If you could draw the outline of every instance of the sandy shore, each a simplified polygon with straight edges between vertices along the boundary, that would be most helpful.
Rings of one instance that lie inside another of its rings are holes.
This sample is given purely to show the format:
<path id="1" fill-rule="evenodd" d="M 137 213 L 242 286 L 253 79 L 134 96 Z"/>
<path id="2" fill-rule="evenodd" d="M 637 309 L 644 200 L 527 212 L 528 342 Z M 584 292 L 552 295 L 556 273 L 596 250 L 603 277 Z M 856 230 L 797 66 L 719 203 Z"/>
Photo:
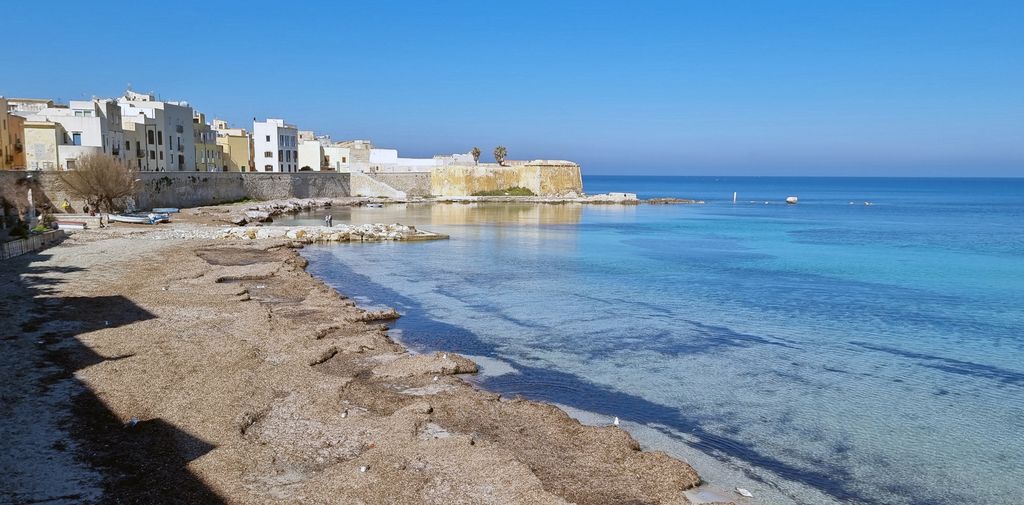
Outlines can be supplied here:
<path id="1" fill-rule="evenodd" d="M 76 234 L 57 247 L 0 264 L 4 350 L 0 369 L 4 386 L 1 428 L 6 447 L 0 459 L 0 501 L 63 503 L 117 502 L 156 503 L 689 503 L 683 492 L 701 483 L 693 468 L 660 452 L 644 452 L 629 434 L 616 427 L 584 426 L 554 406 L 479 391 L 457 376 L 477 371 L 474 362 L 454 354 L 412 355 L 386 336 L 385 314 L 367 313 L 305 272 L 305 262 L 286 240 L 175 240 L 136 226 Z"/>

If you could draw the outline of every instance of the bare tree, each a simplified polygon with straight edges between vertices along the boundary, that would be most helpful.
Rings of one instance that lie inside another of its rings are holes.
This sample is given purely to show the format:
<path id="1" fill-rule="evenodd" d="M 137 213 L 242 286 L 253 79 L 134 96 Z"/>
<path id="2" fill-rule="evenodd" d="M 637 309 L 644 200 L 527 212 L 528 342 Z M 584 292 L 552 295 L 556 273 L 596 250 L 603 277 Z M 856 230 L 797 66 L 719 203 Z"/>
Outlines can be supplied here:
<path id="1" fill-rule="evenodd" d="M 72 196 L 83 199 L 102 210 L 113 212 L 121 210 L 120 200 L 133 195 L 138 191 L 137 170 L 129 164 L 125 163 L 113 156 L 105 154 L 88 154 L 78 158 L 75 164 L 77 169 L 61 172 L 59 177 L 62 189 Z"/>
<path id="2" fill-rule="evenodd" d="M 493 154 L 494 158 L 499 165 L 503 165 L 507 155 L 507 149 L 503 146 L 499 146 L 494 149 Z"/>
<path id="3" fill-rule="evenodd" d="M 481 151 L 479 147 L 473 147 L 471 151 L 470 152 L 474 160 L 474 164 L 478 164 L 481 155 Z"/>

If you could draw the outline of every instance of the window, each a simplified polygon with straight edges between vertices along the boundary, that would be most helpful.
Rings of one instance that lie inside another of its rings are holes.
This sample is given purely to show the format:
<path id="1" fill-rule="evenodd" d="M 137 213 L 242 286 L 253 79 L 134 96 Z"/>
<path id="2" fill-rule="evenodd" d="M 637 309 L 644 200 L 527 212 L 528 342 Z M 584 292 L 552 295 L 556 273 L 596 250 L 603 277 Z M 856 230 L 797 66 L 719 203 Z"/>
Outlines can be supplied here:
<path id="1" fill-rule="evenodd" d="M 162 131 L 158 131 L 157 134 L 158 145 L 163 145 L 163 138 Z"/>
<path id="2" fill-rule="evenodd" d="M 162 150 L 159 153 L 159 158 L 160 160 L 164 160 L 164 154 Z"/>
<path id="3" fill-rule="evenodd" d="M 181 133 L 183 133 L 183 126 L 181 125 L 177 125 L 176 128 L 176 132 L 180 134 Z"/>
<path id="4" fill-rule="evenodd" d="M 76 164 L 75 166 L 76 160 L 72 159 L 68 159 L 66 163 L 66 169 L 69 170 L 74 170 L 76 166 Z"/>
<path id="5" fill-rule="evenodd" d="M 130 141 L 126 140 L 125 143 L 125 148 L 126 150 L 130 150 Z"/>
<path id="6" fill-rule="evenodd" d="M 273 157 L 273 153 L 271 151 L 268 151 L 264 152 L 264 157 L 268 158 L 272 158 Z"/>
<path id="7" fill-rule="evenodd" d="M 266 137 L 266 142 L 270 142 L 271 138 L 268 134 Z"/>
<path id="8" fill-rule="evenodd" d="M 269 172 L 273 170 L 273 169 L 272 165 L 266 165 L 265 164 L 264 171 Z"/>
<path id="9" fill-rule="evenodd" d="M 72 135 L 72 144 L 76 146 L 81 146 L 81 132 L 73 132 Z"/>
<path id="10" fill-rule="evenodd" d="M 347 163 L 347 157 L 344 157 L 343 155 L 342 159 L 342 163 Z"/>
<path id="11" fill-rule="evenodd" d="M 155 161 L 156 157 L 155 151 L 151 150 L 149 151 L 150 159 Z"/>
<path id="12" fill-rule="evenodd" d="M 154 133 L 151 129 L 147 131 L 148 137 L 148 144 L 152 145 L 153 143 L 154 145 Z"/>
<path id="13" fill-rule="evenodd" d="M 183 155 L 179 155 L 178 158 L 178 164 L 182 166 L 184 166 L 185 160 L 184 162 L 184 157 Z"/>
<path id="14" fill-rule="evenodd" d="M 278 153 L 278 159 L 279 161 L 283 161 L 284 157 L 284 152 L 283 150 L 279 150 Z"/>

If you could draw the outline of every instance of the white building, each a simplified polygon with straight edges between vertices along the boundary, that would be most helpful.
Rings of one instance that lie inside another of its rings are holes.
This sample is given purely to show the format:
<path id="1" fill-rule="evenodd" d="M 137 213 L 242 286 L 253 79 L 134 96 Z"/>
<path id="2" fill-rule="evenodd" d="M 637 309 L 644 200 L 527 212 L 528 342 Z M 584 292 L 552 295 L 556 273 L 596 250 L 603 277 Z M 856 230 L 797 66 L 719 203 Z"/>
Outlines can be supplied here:
<path id="1" fill-rule="evenodd" d="M 193 126 L 193 111 L 187 102 L 166 102 L 157 100 L 153 95 L 136 93 L 129 90 L 118 100 L 121 110 L 126 138 L 132 145 L 139 170 L 154 171 L 196 171 L 195 148 Z"/>
<path id="2" fill-rule="evenodd" d="M 53 105 L 52 101 L 22 99 L 23 103 L 31 106 L 17 109 L 13 113 L 23 117 L 34 125 L 42 127 L 47 124 L 56 124 L 61 126 L 53 131 L 59 132 L 58 138 L 52 139 L 49 143 L 57 142 L 56 161 L 59 169 L 74 169 L 76 160 L 81 156 L 87 154 L 111 154 L 127 162 L 130 153 L 125 148 L 125 135 L 122 126 L 121 110 L 117 102 L 107 99 L 99 99 L 71 101 L 68 106 Z M 34 151 L 38 147 L 34 144 L 27 146 L 28 169 L 35 170 L 42 169 L 37 159 L 44 159 L 43 155 L 37 156 Z M 51 159 L 52 154 L 44 157 Z"/>
<path id="3" fill-rule="evenodd" d="M 256 171 L 265 172 L 297 172 L 300 168 L 298 156 L 298 129 L 293 125 L 288 125 L 281 119 L 268 119 L 262 122 L 254 121 L 253 128 L 253 160 Z"/>
<path id="4" fill-rule="evenodd" d="M 300 170 L 307 170 L 320 171 L 324 169 L 330 169 L 330 166 L 326 163 L 324 147 L 319 140 L 312 139 L 310 140 L 300 140 L 298 148 L 298 164 Z"/>

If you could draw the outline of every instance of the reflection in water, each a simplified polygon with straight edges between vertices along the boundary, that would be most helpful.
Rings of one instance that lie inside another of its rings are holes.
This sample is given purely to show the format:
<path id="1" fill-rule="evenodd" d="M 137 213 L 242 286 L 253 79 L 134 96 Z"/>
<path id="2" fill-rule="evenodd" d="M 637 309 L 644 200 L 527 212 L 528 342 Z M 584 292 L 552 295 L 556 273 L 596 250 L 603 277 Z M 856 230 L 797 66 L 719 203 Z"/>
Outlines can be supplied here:
<path id="1" fill-rule="evenodd" d="M 337 207 L 326 209 L 319 209 L 290 216 L 281 217 L 275 224 L 290 225 L 321 225 L 325 215 L 332 215 L 335 223 L 357 224 L 401 222 L 403 224 L 419 226 L 436 225 L 464 225 L 487 224 L 510 225 L 551 225 L 579 223 L 584 205 L 576 203 L 557 204 L 499 203 L 413 203 L 409 204 L 390 204 L 380 208 L 360 207 Z M 608 211 L 631 209 L 635 206 L 609 206 Z"/>

